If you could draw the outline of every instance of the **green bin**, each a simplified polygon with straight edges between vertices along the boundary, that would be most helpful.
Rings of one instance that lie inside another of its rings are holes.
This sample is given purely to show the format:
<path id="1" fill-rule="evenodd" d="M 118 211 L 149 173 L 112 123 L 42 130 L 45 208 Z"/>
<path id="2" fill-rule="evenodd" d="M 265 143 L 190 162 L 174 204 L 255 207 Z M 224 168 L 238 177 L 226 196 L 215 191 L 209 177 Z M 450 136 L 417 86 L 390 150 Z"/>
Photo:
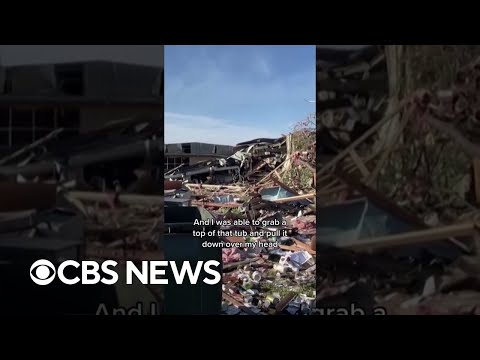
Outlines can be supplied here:
<path id="1" fill-rule="evenodd" d="M 216 225 L 206 226 L 194 225 L 195 219 L 202 220 L 213 219 L 213 215 L 203 208 L 190 206 L 165 206 L 165 234 L 162 246 L 165 256 L 165 260 L 178 262 L 187 261 L 193 262 L 215 260 L 222 264 L 222 251 L 220 247 L 203 247 L 202 243 L 206 241 L 213 243 L 221 243 L 220 239 L 216 237 L 206 237 L 202 238 L 193 236 L 193 230 L 203 230 L 207 231 L 216 229 Z M 172 274 L 167 275 L 169 282 L 165 290 L 165 313 L 170 315 L 214 315 L 220 313 L 222 300 L 222 281 L 215 285 L 208 285 L 202 281 L 205 277 L 213 278 L 202 269 L 197 284 L 186 284 L 179 285 L 175 284 Z M 223 273 L 222 265 L 217 270 Z"/>

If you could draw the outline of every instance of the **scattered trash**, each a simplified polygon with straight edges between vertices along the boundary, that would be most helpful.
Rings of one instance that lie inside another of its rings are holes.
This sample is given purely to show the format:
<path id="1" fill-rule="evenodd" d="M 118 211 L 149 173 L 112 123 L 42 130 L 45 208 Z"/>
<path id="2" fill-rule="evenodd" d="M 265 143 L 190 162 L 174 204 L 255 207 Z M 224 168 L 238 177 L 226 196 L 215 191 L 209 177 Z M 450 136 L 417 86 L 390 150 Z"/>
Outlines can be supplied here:
<path id="1" fill-rule="evenodd" d="M 293 133 L 279 139 L 257 139 L 239 144 L 234 148 L 232 156 L 214 155 L 213 159 L 197 162 L 193 165 L 183 165 L 164 173 L 165 181 L 171 184 L 176 181 L 180 185 L 172 187 L 188 189 L 192 205 L 208 210 L 214 217 L 215 234 L 223 240 L 222 256 L 224 273 L 224 301 L 237 308 L 239 312 L 223 307 L 222 313 L 232 315 L 246 313 L 252 315 L 283 314 L 303 315 L 309 313 L 315 297 L 315 252 L 312 248 L 312 239 L 315 234 L 315 159 L 315 119 L 311 117 L 299 126 Z M 193 153 L 193 148 L 178 144 L 167 145 L 167 150 L 180 156 L 179 151 L 187 150 Z M 306 294 L 297 305 L 298 309 L 292 312 L 289 305 L 299 294 Z M 203 246 L 210 246 L 206 235 L 199 235 Z M 207 144 L 195 144 L 200 147 L 207 149 Z"/>

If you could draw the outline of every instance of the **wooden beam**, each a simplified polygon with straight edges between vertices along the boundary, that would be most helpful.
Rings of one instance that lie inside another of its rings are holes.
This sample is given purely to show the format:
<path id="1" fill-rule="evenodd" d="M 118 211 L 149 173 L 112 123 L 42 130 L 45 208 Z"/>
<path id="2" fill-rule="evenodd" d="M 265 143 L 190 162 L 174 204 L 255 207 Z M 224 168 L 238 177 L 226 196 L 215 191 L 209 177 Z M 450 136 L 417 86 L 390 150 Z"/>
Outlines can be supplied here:
<path id="1" fill-rule="evenodd" d="M 235 269 L 239 266 L 247 265 L 253 262 L 257 261 L 258 260 L 254 258 L 250 258 L 252 259 L 249 259 L 233 263 L 227 264 L 223 266 L 223 270 L 224 272 L 230 270 Z"/>
<path id="2" fill-rule="evenodd" d="M 350 149 L 349 154 L 352 159 L 357 167 L 359 169 L 363 176 L 365 178 L 369 177 L 370 173 L 368 169 L 363 162 L 357 153 L 354 149 Z"/>
<path id="3" fill-rule="evenodd" d="M 400 207 L 375 190 L 364 184 L 358 179 L 348 174 L 342 170 L 336 169 L 334 173 L 337 178 L 346 185 L 356 191 L 368 198 L 371 203 L 388 212 L 411 225 L 415 226 L 421 229 L 427 228 L 426 224 L 414 215 Z"/>
<path id="4" fill-rule="evenodd" d="M 275 310 L 279 313 L 281 313 L 290 303 L 296 296 L 298 294 L 295 292 L 290 292 L 276 305 Z"/>
<path id="5" fill-rule="evenodd" d="M 2 165 L 10 161 L 15 159 L 21 155 L 26 153 L 43 144 L 44 143 L 49 141 L 54 138 L 61 133 L 65 129 L 61 128 L 60 129 L 56 129 L 51 132 L 45 136 L 22 148 L 12 154 L 9 155 L 1 159 L 0 160 L 0 165 Z"/>
<path id="6" fill-rule="evenodd" d="M 253 311 L 242 303 L 224 292 L 222 294 L 222 298 L 226 301 L 237 307 L 241 310 L 249 315 L 258 315 L 257 313 Z"/>
<path id="7" fill-rule="evenodd" d="M 390 154 L 400 139 L 409 120 L 409 116 L 405 116 L 401 121 L 400 126 L 397 130 L 399 130 L 393 135 L 392 142 L 384 148 L 379 160 L 374 169 L 369 176 L 367 180 L 367 185 L 374 183 L 385 164 Z"/>
<path id="8" fill-rule="evenodd" d="M 244 204 L 234 203 L 219 203 L 205 202 L 197 200 L 194 200 L 190 203 L 192 203 L 192 205 L 204 207 L 219 208 L 237 208 L 242 206 Z"/>
<path id="9" fill-rule="evenodd" d="M 294 241 L 296 245 L 304 250 L 308 251 L 310 254 L 315 255 L 316 255 L 315 249 L 312 249 L 312 245 L 310 245 L 310 246 L 299 240 L 295 239 L 294 240 Z M 316 242 L 312 239 L 311 242 L 312 243 Z"/>
<path id="10" fill-rule="evenodd" d="M 316 195 L 315 193 L 310 193 L 312 194 L 307 194 L 295 196 L 287 198 L 272 200 L 272 202 L 277 203 L 286 203 L 298 201 L 302 200 L 313 199 L 317 196 Z"/>
<path id="11" fill-rule="evenodd" d="M 355 148 L 362 143 L 376 132 L 390 120 L 400 112 L 401 112 L 403 108 L 407 101 L 405 100 L 400 104 L 396 110 L 387 115 L 368 130 L 348 147 L 339 154 L 333 159 L 323 166 L 317 173 L 317 178 L 319 177 L 329 170 L 334 166 L 346 156 L 348 155 L 351 150 Z"/>
<path id="12" fill-rule="evenodd" d="M 365 196 L 375 205 L 411 225 L 420 229 L 425 229 L 429 228 L 425 223 L 416 216 L 396 204 L 370 187 L 362 183 L 362 182 L 346 173 L 346 172 L 336 168 L 335 174 L 343 183 Z M 453 238 L 446 238 L 452 243 L 460 248 L 469 254 L 472 251 L 466 245 Z"/>
<path id="13" fill-rule="evenodd" d="M 277 172 L 274 173 L 278 176 L 272 176 L 272 181 L 277 185 L 281 187 L 289 192 L 295 196 L 298 196 L 298 194 L 294 189 L 290 188 L 290 187 L 279 180 L 279 177 Z"/>
<path id="14" fill-rule="evenodd" d="M 245 190 L 245 187 L 241 186 L 214 185 L 202 184 L 190 184 L 188 183 L 184 185 L 189 188 L 199 189 L 200 188 L 215 190 L 220 190 L 225 189 L 232 190 L 236 190 L 240 191 Z"/>

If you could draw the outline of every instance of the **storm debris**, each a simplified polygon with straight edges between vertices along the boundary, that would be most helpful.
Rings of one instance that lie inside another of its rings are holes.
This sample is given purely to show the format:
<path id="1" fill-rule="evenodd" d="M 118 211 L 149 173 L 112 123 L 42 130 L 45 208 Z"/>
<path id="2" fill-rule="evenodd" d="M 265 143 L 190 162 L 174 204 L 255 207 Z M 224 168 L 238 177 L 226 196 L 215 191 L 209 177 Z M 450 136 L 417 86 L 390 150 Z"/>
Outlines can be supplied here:
<path id="1" fill-rule="evenodd" d="M 173 189 L 166 196 L 166 202 L 173 205 L 188 194 L 188 204 L 207 209 L 213 216 L 211 233 L 221 240 L 223 269 L 223 298 L 222 313 L 233 315 L 262 315 L 271 314 L 304 315 L 311 313 L 315 297 L 315 251 L 311 240 L 315 234 L 315 164 L 316 158 L 315 145 L 315 120 L 313 116 L 297 126 L 292 133 L 279 139 L 256 139 L 239 144 L 232 149 L 232 155 L 216 156 L 210 160 L 205 160 L 179 166 L 165 173 L 165 179 Z M 213 247 L 218 245 L 209 243 L 207 231 L 199 231 L 195 233 L 203 242 L 202 246 Z M 193 145 L 187 149 L 193 154 Z M 188 148 L 182 143 L 183 149 Z"/>
<path id="2" fill-rule="evenodd" d="M 480 299 L 477 286 L 478 242 L 479 211 L 475 188 L 477 181 L 476 160 L 480 153 L 475 135 L 477 127 L 475 117 L 479 90 L 476 84 L 478 61 L 469 61 L 461 65 L 443 60 L 443 65 L 450 66 L 450 73 L 439 73 L 438 82 L 431 81 L 436 76 L 423 76 L 435 70 L 431 56 L 434 45 L 388 45 L 384 47 L 374 46 L 352 52 L 337 61 L 351 63 L 363 58 L 363 69 L 369 68 L 368 59 L 382 58 L 388 70 L 383 75 L 387 81 L 390 98 L 385 107 L 379 109 L 380 117 L 371 122 L 357 137 L 348 139 L 334 152 L 323 150 L 318 155 L 321 159 L 317 165 L 318 202 L 317 245 L 317 284 L 316 313 L 321 315 L 330 310 L 331 315 L 339 314 L 339 309 L 353 315 L 358 314 L 476 314 Z M 363 83 L 372 74 L 367 74 L 363 79 L 348 86 L 344 85 L 340 90 L 380 94 L 386 90 L 377 83 Z M 406 81 L 416 79 L 416 86 L 426 89 L 415 90 Z M 449 78 L 450 88 L 446 87 L 445 76 L 456 73 Z M 403 71 L 409 75 L 404 78 L 397 75 Z M 429 79 L 422 84 L 418 83 L 419 79 Z M 425 57 L 419 62 L 419 53 Z"/>

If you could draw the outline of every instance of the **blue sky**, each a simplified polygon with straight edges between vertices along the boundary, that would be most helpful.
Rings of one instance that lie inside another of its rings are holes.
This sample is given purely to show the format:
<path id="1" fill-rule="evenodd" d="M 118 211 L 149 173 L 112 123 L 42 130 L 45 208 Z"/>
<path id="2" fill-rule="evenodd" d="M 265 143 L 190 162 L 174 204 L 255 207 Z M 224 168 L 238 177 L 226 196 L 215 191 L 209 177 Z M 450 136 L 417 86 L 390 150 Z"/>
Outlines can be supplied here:
<path id="1" fill-rule="evenodd" d="M 305 100 L 315 100 L 315 46 L 198 46 L 165 46 L 165 143 L 186 142 L 201 142 L 232 145 L 259 137 L 278 137 L 291 131 L 293 125 L 315 111 L 315 104 Z"/>

